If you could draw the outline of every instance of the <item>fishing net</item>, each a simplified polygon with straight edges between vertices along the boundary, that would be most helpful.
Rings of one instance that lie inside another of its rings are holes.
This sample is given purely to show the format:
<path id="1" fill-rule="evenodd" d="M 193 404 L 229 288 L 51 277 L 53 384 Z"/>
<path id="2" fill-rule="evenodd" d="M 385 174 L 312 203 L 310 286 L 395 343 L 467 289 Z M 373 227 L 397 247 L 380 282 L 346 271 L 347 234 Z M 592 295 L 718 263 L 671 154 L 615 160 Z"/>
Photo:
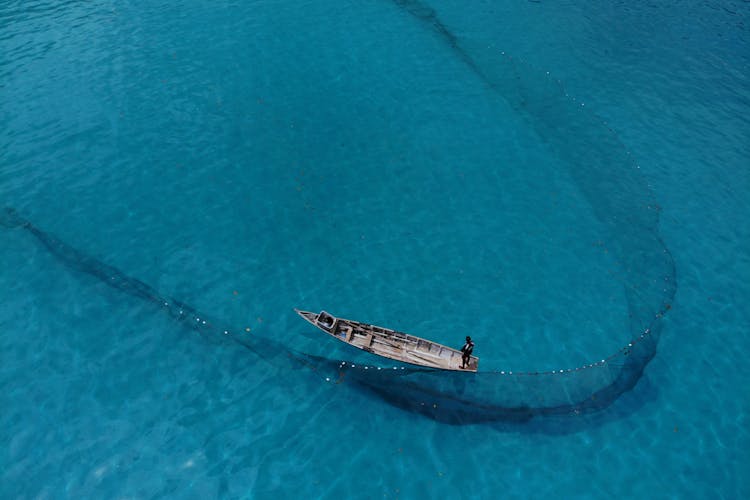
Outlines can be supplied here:
<path id="1" fill-rule="evenodd" d="M 629 314 L 629 341 L 617 351 L 583 365 L 542 372 L 514 371 L 481 371 L 476 374 L 430 370 L 411 367 L 359 365 L 296 352 L 271 340 L 246 336 L 208 318 L 190 306 L 160 293 L 151 286 L 73 248 L 54 236 L 41 230 L 8 208 L 1 215 L 0 222 L 3 226 L 24 228 L 52 253 L 71 268 L 90 275 L 119 290 L 154 304 L 182 323 L 203 333 L 234 340 L 258 353 L 263 342 L 264 359 L 269 360 L 268 353 L 276 353 L 271 361 L 289 360 L 308 367 L 326 381 L 350 383 L 373 392 L 393 404 L 447 421 L 523 420 L 539 415 L 573 415 L 606 407 L 624 392 L 633 387 L 656 352 L 662 316 L 669 309 L 676 287 L 674 262 L 658 231 L 659 209 L 652 192 L 635 161 L 613 132 L 583 105 L 567 95 L 555 80 L 500 51 L 463 41 L 448 29 L 428 5 L 408 0 L 394 0 L 396 4 L 428 28 L 490 88 L 512 106 L 567 168 L 570 176 L 603 228 L 605 246 L 616 261 L 615 277 L 624 288 Z"/>

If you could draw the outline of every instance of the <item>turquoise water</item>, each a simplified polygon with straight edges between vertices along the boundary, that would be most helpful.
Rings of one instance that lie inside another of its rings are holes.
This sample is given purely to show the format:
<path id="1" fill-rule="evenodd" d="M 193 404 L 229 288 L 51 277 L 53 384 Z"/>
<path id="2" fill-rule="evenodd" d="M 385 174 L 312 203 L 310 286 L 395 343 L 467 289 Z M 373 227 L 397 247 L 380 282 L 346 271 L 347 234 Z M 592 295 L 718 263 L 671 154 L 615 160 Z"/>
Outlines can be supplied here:
<path id="1" fill-rule="evenodd" d="M 76 252 L 63 259 L 24 228 L 1 228 L 0 385 L 1 497 L 349 497 L 372 498 L 619 497 L 740 498 L 750 496 L 747 370 L 750 215 L 747 2 L 640 5 L 568 3 L 478 4 L 435 0 L 427 4 L 374 0 L 366 2 L 145 3 L 29 3 L 4 5 L 0 11 L 0 201 Z M 455 423 L 398 405 L 348 379 L 326 382 L 327 372 L 288 357 L 275 342 L 290 343 L 298 352 L 356 363 L 380 362 L 325 341 L 294 315 L 292 308 L 321 309 L 458 345 L 470 330 L 484 370 L 552 370 L 577 366 L 608 356 L 631 340 L 634 325 L 663 299 L 649 295 L 634 307 L 627 295 L 633 285 L 662 274 L 661 263 L 643 259 L 623 278 L 612 270 L 626 250 L 656 248 L 656 234 L 647 222 L 613 236 L 613 217 L 639 209 L 645 199 L 661 206 L 658 234 L 675 259 L 677 287 L 655 355 L 634 387 L 597 412 Z M 90 273 L 92 261 L 106 264 L 226 326 L 231 335 L 194 328 L 142 297 L 113 288 Z M 621 159 L 620 146 L 630 152 L 641 173 L 637 184 L 600 159 Z M 566 92 L 582 105 L 581 115 L 560 113 Z M 501 78 L 509 56 L 523 61 L 511 78 Z M 558 78 L 564 91 L 544 90 Z"/>

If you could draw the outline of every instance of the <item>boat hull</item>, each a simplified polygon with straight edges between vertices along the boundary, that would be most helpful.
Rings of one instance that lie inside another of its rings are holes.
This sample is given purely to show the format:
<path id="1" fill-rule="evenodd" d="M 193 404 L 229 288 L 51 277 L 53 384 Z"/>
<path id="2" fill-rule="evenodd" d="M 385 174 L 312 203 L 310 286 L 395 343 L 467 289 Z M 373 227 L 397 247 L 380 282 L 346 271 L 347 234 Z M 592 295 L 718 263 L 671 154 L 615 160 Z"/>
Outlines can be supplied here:
<path id="1" fill-rule="evenodd" d="M 401 332 L 373 325 L 336 317 L 326 312 L 316 313 L 294 309 L 301 317 L 327 334 L 345 343 L 362 350 L 390 359 L 418 366 L 443 370 L 470 372 L 477 372 L 479 358 L 471 355 L 467 365 L 462 369 L 463 356 L 461 351 L 418 337 Z"/>

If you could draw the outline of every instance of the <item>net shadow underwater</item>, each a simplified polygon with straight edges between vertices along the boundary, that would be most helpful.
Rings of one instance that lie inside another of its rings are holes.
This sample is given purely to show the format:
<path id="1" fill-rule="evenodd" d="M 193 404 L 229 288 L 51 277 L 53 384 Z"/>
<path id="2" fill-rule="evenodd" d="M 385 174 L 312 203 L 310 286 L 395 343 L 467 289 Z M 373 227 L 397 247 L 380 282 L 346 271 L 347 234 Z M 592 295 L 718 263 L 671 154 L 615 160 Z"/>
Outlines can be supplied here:
<path id="1" fill-rule="evenodd" d="M 559 82 L 500 51 L 464 42 L 447 28 L 429 6 L 417 1 L 394 0 L 395 4 L 442 40 L 490 90 L 509 103 L 527 122 L 540 138 L 561 161 L 606 233 L 604 237 L 608 251 L 616 257 L 618 269 L 616 277 L 624 288 L 629 312 L 629 342 L 613 354 L 581 366 L 546 372 L 481 371 L 477 373 L 458 373 L 408 367 L 385 367 L 357 365 L 295 351 L 271 339 L 247 336 L 212 319 L 183 302 L 166 296 L 147 284 L 71 246 L 39 228 L 8 207 L 0 215 L 0 225 L 25 231 L 68 268 L 94 277 L 113 288 L 153 304 L 181 324 L 210 338 L 237 342 L 268 362 L 289 364 L 296 369 L 305 367 L 321 379 L 360 388 L 395 406 L 443 422 L 455 424 L 486 422 L 522 424 L 540 417 L 563 418 L 597 414 L 635 386 L 643 376 L 646 366 L 656 353 L 663 315 L 668 311 L 676 290 L 675 264 L 658 231 L 659 207 L 637 164 L 612 130 L 599 118 L 566 94 Z M 269 343 L 273 344 L 273 357 L 269 359 Z"/>

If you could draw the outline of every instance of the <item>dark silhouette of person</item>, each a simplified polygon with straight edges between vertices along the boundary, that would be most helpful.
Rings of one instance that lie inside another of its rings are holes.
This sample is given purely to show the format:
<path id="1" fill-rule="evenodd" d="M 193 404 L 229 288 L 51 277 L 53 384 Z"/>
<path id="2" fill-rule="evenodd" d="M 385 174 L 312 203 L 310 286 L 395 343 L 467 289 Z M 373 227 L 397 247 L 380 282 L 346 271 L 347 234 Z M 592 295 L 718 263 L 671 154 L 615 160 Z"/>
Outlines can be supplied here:
<path id="1" fill-rule="evenodd" d="M 463 369 L 469 367 L 470 363 L 470 359 L 474 348 L 474 344 L 470 336 L 466 336 L 466 342 L 461 349 L 462 355 L 462 363 L 461 368 Z"/>

